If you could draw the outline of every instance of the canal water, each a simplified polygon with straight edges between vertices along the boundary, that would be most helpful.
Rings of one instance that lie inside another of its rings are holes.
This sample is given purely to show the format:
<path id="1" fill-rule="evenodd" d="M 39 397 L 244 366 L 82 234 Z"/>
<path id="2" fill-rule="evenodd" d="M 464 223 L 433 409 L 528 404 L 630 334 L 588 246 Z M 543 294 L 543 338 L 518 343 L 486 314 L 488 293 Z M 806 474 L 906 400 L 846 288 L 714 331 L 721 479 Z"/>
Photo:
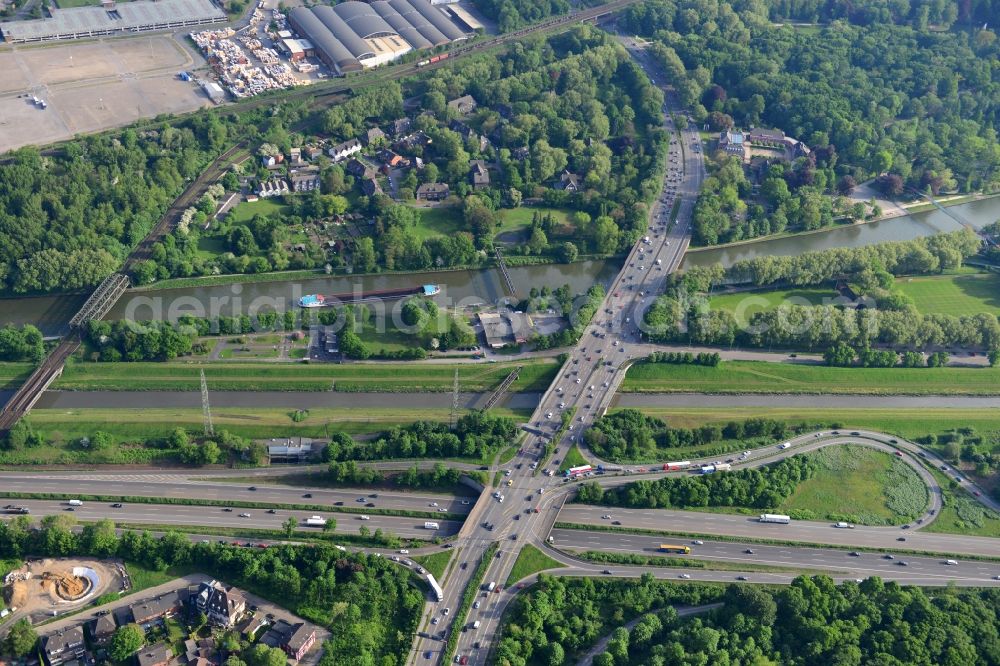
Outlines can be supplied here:
<path id="1" fill-rule="evenodd" d="M 311 293 L 334 294 L 415 287 L 431 283 L 441 285 L 442 291 L 436 298 L 439 305 L 450 307 L 496 302 L 505 295 L 498 272 L 491 268 L 478 270 L 354 276 L 318 277 L 296 282 L 272 282 L 170 289 L 125 294 L 107 318 L 174 319 L 179 315 L 224 316 L 292 307 L 300 296 Z M 1000 219 L 1000 197 L 950 207 L 947 212 L 936 210 L 869 224 L 835 228 L 825 232 L 754 242 L 728 248 L 711 248 L 687 252 L 683 266 L 721 264 L 726 267 L 741 259 L 764 255 L 793 255 L 836 247 L 855 247 L 888 241 L 906 240 L 961 229 L 953 214 L 979 228 Z M 523 297 L 533 287 L 570 285 L 574 293 L 582 292 L 597 281 L 608 286 L 620 267 L 618 261 L 584 261 L 579 263 L 513 267 L 510 271 L 514 285 Z M 84 296 L 49 296 L 23 299 L 0 299 L 0 323 L 34 323 L 47 335 L 61 334 L 65 329 L 65 324 L 82 303 Z"/>
<path id="2" fill-rule="evenodd" d="M 210 400 L 213 410 L 232 408 L 264 408 L 297 409 L 339 408 L 361 410 L 395 404 L 404 404 L 409 408 L 451 408 L 453 395 L 449 392 L 393 393 L 358 393 L 282 391 L 210 391 Z M 46 391 L 40 399 L 36 407 L 48 409 L 96 409 L 114 406 L 131 409 L 180 408 L 201 409 L 201 396 L 197 391 Z M 773 407 L 777 402 L 774 395 L 717 395 L 674 393 L 619 393 L 615 398 L 614 407 L 725 408 Z M 883 396 L 878 399 L 877 408 L 922 409 L 932 408 L 975 409 L 1000 409 L 1000 396 Z M 869 395 L 783 395 L 778 402 L 783 407 L 808 409 L 873 408 L 873 402 Z M 507 393 L 499 404 L 510 409 L 535 409 L 542 395 L 538 392 Z M 459 407 L 465 409 L 484 407 L 491 393 L 459 393 Z M 0 391 L 0 405 L 8 399 L 13 391 Z"/>
<path id="3" fill-rule="evenodd" d="M 860 225 L 842 226 L 816 233 L 747 243 L 730 247 L 689 250 L 681 267 L 706 266 L 720 263 L 726 268 L 741 260 L 767 255 L 788 256 L 840 247 L 857 247 L 885 242 L 910 240 L 920 237 L 960 230 L 963 226 L 950 215 L 963 219 L 978 229 L 1000 219 L 1000 197 L 947 207 L 947 212 L 938 209 L 913 215 Z"/>

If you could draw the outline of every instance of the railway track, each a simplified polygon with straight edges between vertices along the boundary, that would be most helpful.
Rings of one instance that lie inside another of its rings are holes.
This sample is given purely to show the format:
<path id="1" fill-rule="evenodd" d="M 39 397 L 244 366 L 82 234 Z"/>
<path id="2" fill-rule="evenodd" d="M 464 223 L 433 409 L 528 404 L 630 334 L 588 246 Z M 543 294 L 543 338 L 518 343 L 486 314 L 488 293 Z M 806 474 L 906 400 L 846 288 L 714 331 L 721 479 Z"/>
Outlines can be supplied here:
<path id="1" fill-rule="evenodd" d="M 66 360 L 80 345 L 80 337 L 75 332 L 65 338 L 52 350 L 47 358 L 33 372 L 25 383 L 20 387 L 6 404 L 0 415 L 0 433 L 9 430 L 22 417 L 29 411 L 41 394 L 62 371 Z"/>

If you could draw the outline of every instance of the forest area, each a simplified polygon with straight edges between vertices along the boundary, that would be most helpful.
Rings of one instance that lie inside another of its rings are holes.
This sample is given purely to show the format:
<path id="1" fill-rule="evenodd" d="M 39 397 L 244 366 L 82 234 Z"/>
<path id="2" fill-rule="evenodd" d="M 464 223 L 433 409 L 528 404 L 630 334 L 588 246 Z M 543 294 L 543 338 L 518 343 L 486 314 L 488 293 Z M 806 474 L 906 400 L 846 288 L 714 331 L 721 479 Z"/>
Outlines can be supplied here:
<path id="1" fill-rule="evenodd" d="M 695 212 L 694 241 L 705 246 L 791 230 L 809 230 L 832 224 L 836 217 L 857 219 L 859 213 L 849 204 L 833 208 L 839 197 L 852 193 L 856 185 L 874 177 L 886 196 L 901 196 L 907 188 L 930 193 L 990 191 L 1000 189 L 1000 147 L 996 130 L 1000 116 L 1000 80 L 996 71 L 1000 46 L 989 20 L 999 12 L 996 2 L 895 1 L 858 3 L 793 0 L 724 3 L 716 0 L 664 0 L 632 6 L 624 12 L 628 32 L 653 39 L 652 51 L 698 124 L 707 123 L 714 132 L 725 129 L 777 128 L 811 148 L 811 153 L 788 164 L 774 164 L 758 176 L 760 195 L 751 196 L 751 184 L 729 159 L 710 159 L 711 170 Z M 771 24 L 776 17 L 820 21 L 822 25 L 796 28 Z"/>
<path id="2" fill-rule="evenodd" d="M 594 666 L 734 665 L 739 664 L 798 666 L 818 664 L 858 666 L 862 664 L 932 666 L 984 666 L 1000 662 L 1000 597 L 995 589 L 923 589 L 870 578 L 862 582 L 835 583 L 827 576 L 799 576 L 789 586 L 717 585 L 656 581 L 648 574 L 639 579 L 616 581 L 549 577 L 543 574 L 538 585 L 517 601 L 503 627 L 497 663 L 503 666 L 558 666 L 577 663 L 578 656 L 602 636 L 611 635 L 607 649 L 594 658 Z M 723 603 L 693 617 L 679 617 L 675 606 L 695 606 Z M 631 630 L 623 625 L 635 620 Z"/>

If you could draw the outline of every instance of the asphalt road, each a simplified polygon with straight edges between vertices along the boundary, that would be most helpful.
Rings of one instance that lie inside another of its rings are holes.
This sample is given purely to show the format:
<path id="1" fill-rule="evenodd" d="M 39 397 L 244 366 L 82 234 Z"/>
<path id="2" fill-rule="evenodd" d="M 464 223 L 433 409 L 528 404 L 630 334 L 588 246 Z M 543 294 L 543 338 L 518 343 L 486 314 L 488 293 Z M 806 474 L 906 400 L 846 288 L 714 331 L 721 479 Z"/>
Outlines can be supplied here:
<path id="1" fill-rule="evenodd" d="M 281 530 L 283 522 L 291 515 L 299 521 L 299 529 L 309 531 L 303 525 L 304 520 L 314 515 L 337 519 L 336 533 L 357 534 L 360 527 L 367 526 L 373 533 L 377 529 L 403 537 L 430 539 L 435 536 L 446 537 L 457 532 L 462 523 L 455 521 L 437 520 L 440 530 L 428 530 L 423 527 L 425 519 L 370 514 L 370 520 L 361 520 L 360 515 L 333 512 L 276 510 L 273 515 L 262 509 L 234 509 L 230 512 L 218 507 L 184 505 L 126 504 L 121 508 L 113 508 L 110 503 L 86 501 L 71 512 L 67 503 L 54 500 L 3 500 L 4 505 L 10 502 L 30 509 L 32 518 L 49 515 L 70 515 L 80 521 L 95 521 L 107 518 L 117 523 L 207 527 Z M 249 513 L 249 518 L 241 517 L 242 513 Z"/>
<path id="2" fill-rule="evenodd" d="M 892 549 L 901 548 L 939 553 L 948 553 L 1000 557 L 1000 548 L 996 539 L 980 537 L 934 533 L 889 527 L 870 527 L 858 526 L 854 529 L 837 529 L 832 522 L 822 522 L 794 520 L 789 524 L 760 523 L 755 516 L 659 509 L 616 509 L 578 504 L 566 504 L 559 517 L 559 522 L 607 526 L 612 520 L 619 521 L 623 529 L 646 529 L 708 535 L 714 535 L 825 544 L 842 546 Z M 612 519 L 602 519 L 602 515 L 611 515 Z M 610 534 L 609 539 L 617 538 L 617 534 Z M 904 537 L 905 542 L 896 541 Z"/>
<path id="3" fill-rule="evenodd" d="M 704 176 L 699 137 L 693 127 L 679 132 L 671 119 L 678 106 L 668 91 L 664 106 L 664 127 L 672 135 L 663 190 L 651 208 L 648 234 L 633 247 L 622 269 L 609 288 L 606 297 L 549 389 L 545 392 L 528 424 L 535 429 L 523 442 L 524 452 L 509 469 L 511 473 L 496 499 L 484 493 L 458 535 L 472 552 L 482 552 L 491 541 L 499 541 L 502 549 L 486 572 L 486 581 L 506 582 L 523 542 L 540 544 L 553 523 L 558 493 L 543 496 L 543 490 L 555 490 L 560 480 L 533 472 L 529 463 L 542 452 L 544 445 L 558 436 L 556 444 L 563 452 L 585 427 L 604 412 L 624 375 L 622 368 L 634 354 L 628 350 L 641 339 L 635 323 L 663 285 L 668 275 L 679 267 L 690 239 L 690 227 L 693 204 Z M 480 629 L 467 631 L 459 639 L 456 655 L 468 657 L 470 664 L 485 664 L 508 593 L 482 598 L 488 603 L 470 615 L 470 621 L 480 619 Z M 421 658 L 429 643 L 417 641 L 410 663 L 428 663 Z M 572 420 L 562 432 L 562 414 L 571 412 Z M 679 202 L 676 222 L 669 222 L 675 199 Z M 455 586 L 463 589 L 469 580 L 456 579 Z M 492 532 L 483 527 L 485 522 L 496 526 Z M 546 466 L 547 461 L 539 460 L 539 469 Z M 638 57 L 639 64 L 645 68 L 648 64 Z M 462 629 L 451 625 L 451 631 Z"/>
<path id="4" fill-rule="evenodd" d="M 332 510 L 335 502 L 342 502 L 345 507 L 361 508 L 372 502 L 376 508 L 463 514 L 467 514 L 475 500 L 451 495 L 420 492 L 378 491 L 375 498 L 369 496 L 373 491 L 282 486 L 260 483 L 255 486 L 241 482 L 214 481 L 207 477 L 196 479 L 190 477 L 198 472 L 187 471 L 182 473 L 97 474 L 0 472 L 0 498 L 4 492 L 19 493 L 47 493 L 64 494 L 68 501 L 75 494 L 175 498 L 198 500 L 231 501 L 283 504 L 307 504 L 330 505 Z M 313 498 L 303 497 L 308 492 Z M 364 496 L 365 502 L 356 501 Z"/>
<path id="5" fill-rule="evenodd" d="M 993 584 L 993 576 L 1000 576 L 1000 562 L 957 559 L 958 565 L 945 565 L 946 558 L 893 552 L 894 560 L 885 559 L 885 553 L 866 551 L 862 548 L 852 551 L 845 550 L 704 540 L 703 544 L 695 544 L 695 540 L 678 537 L 663 537 L 565 529 L 555 529 L 552 534 L 555 545 L 561 549 L 587 550 L 621 554 L 656 555 L 680 558 L 689 557 L 712 562 L 726 562 L 730 564 L 763 565 L 827 570 L 856 578 L 906 576 L 918 576 L 928 578 L 939 578 L 943 581 L 954 580 L 979 581 L 983 584 Z M 659 553 L 659 544 L 686 545 L 691 548 L 691 555 Z M 619 565 L 608 563 L 600 565 L 613 570 Z M 910 546 L 909 542 L 896 544 L 903 547 Z M 850 552 L 858 552 L 860 556 L 852 556 Z M 906 562 L 908 566 L 903 567 L 898 562 Z M 749 548 L 754 554 L 745 553 Z"/>

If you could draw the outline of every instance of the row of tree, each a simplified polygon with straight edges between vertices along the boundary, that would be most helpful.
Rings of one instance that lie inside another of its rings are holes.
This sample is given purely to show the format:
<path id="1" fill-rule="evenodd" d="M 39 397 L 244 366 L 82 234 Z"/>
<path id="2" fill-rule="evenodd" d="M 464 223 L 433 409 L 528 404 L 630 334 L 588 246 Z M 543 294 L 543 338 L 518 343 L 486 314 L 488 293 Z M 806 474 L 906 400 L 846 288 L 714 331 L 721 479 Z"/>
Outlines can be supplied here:
<path id="1" fill-rule="evenodd" d="M 914 368 L 921 367 L 942 367 L 948 364 L 950 357 L 948 353 L 943 351 L 932 352 L 926 356 L 920 352 L 908 351 L 900 353 L 890 350 L 880 350 L 867 347 L 856 349 L 844 343 L 839 343 L 825 350 L 823 355 L 825 364 L 836 367 L 850 367 L 856 365 L 863 367 L 879 367 L 883 368 L 900 367 Z M 995 366 L 1000 360 L 1000 351 L 993 350 L 988 353 L 991 366 Z"/>
<path id="2" fill-rule="evenodd" d="M 667 477 L 653 481 L 641 480 L 621 486 L 605 488 L 594 482 L 581 484 L 575 502 L 632 508 L 678 508 L 716 506 L 731 507 L 748 507 L 760 509 L 775 509 L 794 492 L 799 483 L 812 477 L 816 470 L 815 464 L 807 456 L 793 456 L 759 469 L 747 469 L 696 476 Z"/>
<path id="3" fill-rule="evenodd" d="M 341 485 L 353 485 L 368 486 L 388 484 L 392 486 L 415 489 L 436 488 L 454 490 L 458 485 L 462 475 L 474 476 L 479 473 L 446 467 L 443 462 L 437 462 L 431 470 L 421 470 L 415 464 L 404 472 L 387 475 L 379 470 L 372 468 L 361 468 L 353 459 L 342 462 L 329 462 L 327 477 L 330 482 Z M 338 433 L 340 442 L 347 443 L 350 438 L 342 433 Z"/>
<path id="4" fill-rule="evenodd" d="M 1000 348 L 1000 323 L 995 315 L 986 313 L 970 316 L 919 313 L 914 310 L 886 310 L 845 308 L 834 306 L 781 305 L 775 309 L 754 313 L 745 321 L 741 321 L 729 310 L 707 310 L 695 302 L 684 302 L 669 295 L 659 297 L 645 314 L 646 331 L 651 341 L 660 342 L 679 342 L 720 346 L 735 345 L 764 348 L 823 349 L 842 343 L 858 348 L 872 348 L 883 345 L 893 349 L 918 350 L 939 347 L 990 350 Z"/>
<path id="5" fill-rule="evenodd" d="M 721 357 L 719 353 L 715 352 L 710 353 L 706 352 L 702 352 L 695 354 L 688 352 L 653 352 L 646 358 L 646 362 L 651 363 L 679 364 L 690 365 L 700 365 L 710 367 L 717 367 L 721 361 Z"/>
<path id="6" fill-rule="evenodd" d="M 646 415 L 638 409 L 627 408 L 619 410 L 598 419 L 583 435 L 588 447 L 600 458 L 616 462 L 657 460 L 669 454 L 669 449 L 704 445 L 727 440 L 750 440 L 771 441 L 785 438 L 789 427 L 781 421 L 753 417 L 742 422 L 732 421 L 724 425 L 709 424 L 696 428 L 672 428 L 664 420 Z"/>
<path id="7" fill-rule="evenodd" d="M 393 428 L 374 441 L 358 442 L 342 437 L 336 438 L 328 445 L 326 457 L 330 462 L 342 462 L 352 460 L 373 460 L 403 458 L 463 458 L 482 459 L 512 442 L 517 432 L 516 424 L 513 419 L 477 410 L 458 418 L 454 429 L 440 422 L 418 421 L 408 425 Z"/>

